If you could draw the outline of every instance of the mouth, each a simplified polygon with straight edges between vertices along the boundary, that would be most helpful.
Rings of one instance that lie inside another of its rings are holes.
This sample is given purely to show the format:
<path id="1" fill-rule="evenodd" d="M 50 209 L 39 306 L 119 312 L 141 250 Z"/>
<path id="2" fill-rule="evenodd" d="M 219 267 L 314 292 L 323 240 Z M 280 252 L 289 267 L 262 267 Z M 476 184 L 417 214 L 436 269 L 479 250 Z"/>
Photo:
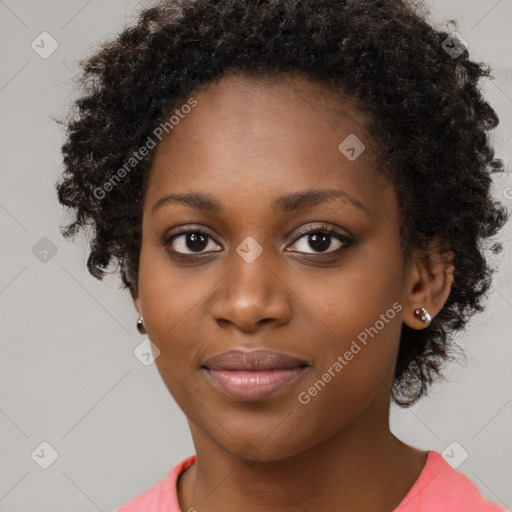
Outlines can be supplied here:
<path id="1" fill-rule="evenodd" d="M 218 389 L 222 391 L 229 396 L 238 400 L 247 401 L 256 401 L 266 398 L 278 390 L 290 384 L 306 371 L 307 366 L 293 368 L 266 370 L 213 370 L 206 367 L 202 367 L 211 383 Z"/>
<path id="2" fill-rule="evenodd" d="M 201 367 L 209 382 L 217 389 L 233 399 L 244 401 L 256 401 L 264 399 L 293 382 L 303 374 L 309 367 L 308 363 L 299 359 L 277 352 L 265 350 L 252 351 L 252 352 L 232 350 L 219 355 L 206 361 Z"/>

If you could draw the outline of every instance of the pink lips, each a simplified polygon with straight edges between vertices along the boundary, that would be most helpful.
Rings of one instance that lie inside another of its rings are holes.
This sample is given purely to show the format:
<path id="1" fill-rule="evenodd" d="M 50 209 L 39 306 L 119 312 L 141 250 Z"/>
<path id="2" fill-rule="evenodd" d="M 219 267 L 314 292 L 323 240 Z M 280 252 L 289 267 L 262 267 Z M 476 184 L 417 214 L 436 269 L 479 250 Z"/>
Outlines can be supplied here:
<path id="1" fill-rule="evenodd" d="M 209 380 L 213 385 L 231 397 L 239 400 L 250 401 L 260 400 L 264 398 L 297 379 L 309 366 L 306 362 L 281 353 L 267 350 L 245 351 L 232 350 L 209 359 L 203 365 Z"/>

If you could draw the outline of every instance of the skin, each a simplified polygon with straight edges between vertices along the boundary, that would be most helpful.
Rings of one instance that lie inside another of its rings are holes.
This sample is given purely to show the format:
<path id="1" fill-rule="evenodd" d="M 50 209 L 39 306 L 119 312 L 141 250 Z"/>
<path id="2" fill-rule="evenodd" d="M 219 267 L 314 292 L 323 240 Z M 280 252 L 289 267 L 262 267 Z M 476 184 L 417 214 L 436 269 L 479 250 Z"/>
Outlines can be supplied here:
<path id="1" fill-rule="evenodd" d="M 434 318 L 447 299 L 454 276 L 450 261 L 434 249 L 404 261 L 399 234 L 398 202 L 394 188 L 377 173 L 373 143 L 365 130 L 365 119 L 352 100 L 341 101 L 323 86 L 297 76 L 261 80 L 233 74 L 192 95 L 198 103 L 157 147 L 145 196 L 138 294 L 133 296 L 136 309 L 143 316 L 149 339 L 162 351 L 155 363 L 168 389 L 188 419 L 198 460 L 178 480 L 178 497 L 181 510 L 234 511 L 389 511 L 398 506 L 423 470 L 427 454 L 401 442 L 390 433 L 388 420 L 391 388 L 402 323 L 419 330 L 426 325 L 412 314 L 417 307 L 425 307 Z M 269 348 L 307 361 L 310 366 L 297 380 L 262 401 L 245 402 L 228 397 L 210 384 L 200 366 L 207 358 L 235 348 Z M 299 393 L 308 390 L 366 328 L 373 325 L 396 301 L 402 308 L 307 405 L 298 401 Z M 334 199 L 296 211 L 282 212 L 272 207 L 276 198 L 287 193 L 323 189 L 341 190 L 366 206 L 362 210 L 346 199 Z M 208 192 L 222 204 L 222 212 L 206 212 L 177 202 L 152 210 L 154 204 L 167 193 Z M 297 236 L 298 229 L 321 225 L 353 237 L 353 244 L 345 247 L 333 236 L 327 239 L 324 251 L 306 235 Z M 164 246 L 160 238 L 182 226 L 206 229 L 210 235 L 197 253 L 184 234 Z M 337 147 L 350 134 L 356 134 L 367 148 L 355 161 L 349 161 Z M 248 236 L 256 240 L 264 251 L 250 264 L 235 251 Z M 173 250 L 183 253 L 181 259 L 172 257 Z"/>

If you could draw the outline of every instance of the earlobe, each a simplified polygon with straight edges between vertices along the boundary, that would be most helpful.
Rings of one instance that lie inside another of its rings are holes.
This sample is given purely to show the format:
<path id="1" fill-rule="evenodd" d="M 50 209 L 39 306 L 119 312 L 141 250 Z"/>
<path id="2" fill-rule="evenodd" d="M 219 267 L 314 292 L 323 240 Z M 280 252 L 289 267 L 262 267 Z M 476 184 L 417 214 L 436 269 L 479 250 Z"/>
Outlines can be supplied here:
<path id="1" fill-rule="evenodd" d="M 413 329 L 422 329 L 428 326 L 443 307 L 450 293 L 453 280 L 454 265 L 452 264 L 454 255 L 451 251 L 442 249 L 440 244 L 434 241 L 429 244 L 431 249 L 426 253 L 417 251 L 410 268 L 408 285 L 408 305 L 404 313 L 403 322 Z"/>

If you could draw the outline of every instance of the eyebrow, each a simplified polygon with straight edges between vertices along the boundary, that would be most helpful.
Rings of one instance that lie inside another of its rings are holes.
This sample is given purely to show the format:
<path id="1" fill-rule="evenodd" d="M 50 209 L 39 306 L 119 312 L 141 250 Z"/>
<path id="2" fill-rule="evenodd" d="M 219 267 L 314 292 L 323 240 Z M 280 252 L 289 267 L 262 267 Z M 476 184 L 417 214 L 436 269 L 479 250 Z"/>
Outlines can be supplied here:
<path id="1" fill-rule="evenodd" d="M 360 201 L 341 190 L 333 189 L 325 189 L 323 190 L 309 190 L 296 192 L 280 196 L 275 201 L 273 207 L 283 213 L 287 213 L 311 207 L 333 199 L 342 199 L 349 202 L 358 208 L 370 213 L 370 209 Z M 198 193 L 188 193 L 184 194 L 168 194 L 156 201 L 151 210 L 152 213 L 165 205 L 177 203 L 186 205 L 190 207 L 204 211 L 216 213 L 222 213 L 223 209 L 220 201 L 210 194 Z"/>

